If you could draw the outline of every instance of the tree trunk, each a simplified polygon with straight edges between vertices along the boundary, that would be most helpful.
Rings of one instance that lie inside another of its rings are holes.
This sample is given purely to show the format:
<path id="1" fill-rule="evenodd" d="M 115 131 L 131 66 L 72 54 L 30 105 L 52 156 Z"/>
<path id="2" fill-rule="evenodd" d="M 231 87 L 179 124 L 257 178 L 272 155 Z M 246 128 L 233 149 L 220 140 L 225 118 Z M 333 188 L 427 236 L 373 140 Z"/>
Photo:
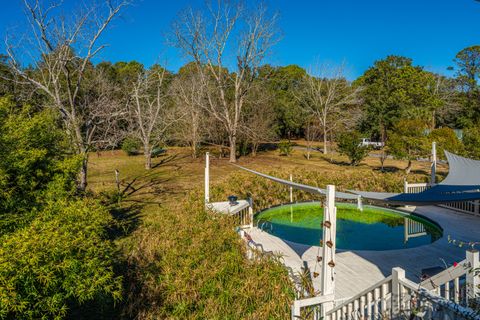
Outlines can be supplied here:
<path id="1" fill-rule="evenodd" d="M 257 143 L 253 143 L 252 146 L 252 155 L 254 158 L 257 154 L 257 152 L 259 144 Z"/>
<path id="2" fill-rule="evenodd" d="M 146 148 L 144 152 L 145 160 L 145 168 L 146 170 L 150 170 L 152 166 L 152 154 L 150 149 L 148 148 Z"/>
<path id="3" fill-rule="evenodd" d="M 78 190 L 83 191 L 85 191 L 87 186 L 87 182 L 88 166 L 88 155 L 84 155 L 84 157 L 82 161 L 82 163 L 79 174 L 78 189 Z"/>
<path id="4" fill-rule="evenodd" d="M 194 142 L 193 141 L 191 145 L 192 159 L 196 159 L 197 157 L 197 144 Z"/>
<path id="5" fill-rule="evenodd" d="M 384 150 L 382 150 L 382 152 L 380 156 L 381 168 L 382 173 L 384 170 L 384 164 L 386 160 L 387 155 L 386 154 Z"/>
<path id="6" fill-rule="evenodd" d="M 405 171 L 407 175 L 411 172 L 412 166 L 412 160 L 409 159 L 408 162 L 408 164 L 405 170 Z"/>
<path id="7" fill-rule="evenodd" d="M 324 130 L 323 137 L 323 154 L 327 154 L 327 132 L 328 131 Z"/>
<path id="8" fill-rule="evenodd" d="M 228 160 L 232 163 L 235 163 L 236 161 L 236 138 L 235 136 L 231 136 L 229 140 L 230 140 L 230 159 Z"/>

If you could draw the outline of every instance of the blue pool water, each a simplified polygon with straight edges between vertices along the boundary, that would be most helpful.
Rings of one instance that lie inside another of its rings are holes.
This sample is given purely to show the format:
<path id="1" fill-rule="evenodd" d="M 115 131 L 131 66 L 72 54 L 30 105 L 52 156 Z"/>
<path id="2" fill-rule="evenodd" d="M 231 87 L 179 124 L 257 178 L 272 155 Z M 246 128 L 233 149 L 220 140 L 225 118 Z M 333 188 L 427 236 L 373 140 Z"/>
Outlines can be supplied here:
<path id="1" fill-rule="evenodd" d="M 358 210 L 355 205 L 337 203 L 337 248 L 347 250 L 389 250 L 411 248 L 432 243 L 442 237 L 442 229 L 435 224 L 421 217 L 413 215 L 408 215 L 398 211 L 371 206 L 365 206 L 363 211 Z M 303 203 L 283 205 L 262 211 L 255 216 L 256 224 L 265 231 L 286 240 L 302 244 L 319 246 L 322 234 L 323 209 L 318 202 Z"/>

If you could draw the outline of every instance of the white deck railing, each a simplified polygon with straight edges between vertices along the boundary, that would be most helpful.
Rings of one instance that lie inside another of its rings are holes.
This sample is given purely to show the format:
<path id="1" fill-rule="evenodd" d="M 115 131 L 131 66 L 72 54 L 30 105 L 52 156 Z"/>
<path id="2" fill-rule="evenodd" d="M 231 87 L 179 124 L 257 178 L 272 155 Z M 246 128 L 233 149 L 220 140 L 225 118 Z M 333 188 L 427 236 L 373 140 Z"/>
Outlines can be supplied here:
<path id="1" fill-rule="evenodd" d="M 478 251 L 467 251 L 467 258 L 456 266 L 450 268 L 418 284 L 406 278 L 404 269 L 394 267 L 390 276 L 350 298 L 340 301 L 334 301 L 331 295 L 317 297 L 295 301 L 292 307 L 292 319 L 323 319 L 327 320 L 374 319 L 409 319 L 412 314 L 416 314 L 421 319 L 480 319 L 480 313 L 467 307 L 469 298 L 478 297 L 479 276 L 470 271 L 480 266 Z M 461 292 L 460 285 L 463 277 L 465 281 L 465 298 L 455 292 Z M 464 305 L 460 304 L 463 299 Z"/>
<path id="2" fill-rule="evenodd" d="M 247 200 L 250 202 L 250 206 L 239 211 L 235 213 L 234 214 L 235 217 L 237 221 L 237 223 L 240 227 L 244 228 L 253 226 L 253 209 L 251 203 L 251 199 Z"/>
<path id="3" fill-rule="evenodd" d="M 438 205 L 444 207 L 465 213 L 473 214 L 476 215 L 480 215 L 480 201 L 476 200 L 474 201 L 452 202 L 451 203 Z M 408 183 L 405 179 L 404 184 L 404 193 L 416 193 L 424 191 L 430 188 L 430 184 L 426 183 Z"/>

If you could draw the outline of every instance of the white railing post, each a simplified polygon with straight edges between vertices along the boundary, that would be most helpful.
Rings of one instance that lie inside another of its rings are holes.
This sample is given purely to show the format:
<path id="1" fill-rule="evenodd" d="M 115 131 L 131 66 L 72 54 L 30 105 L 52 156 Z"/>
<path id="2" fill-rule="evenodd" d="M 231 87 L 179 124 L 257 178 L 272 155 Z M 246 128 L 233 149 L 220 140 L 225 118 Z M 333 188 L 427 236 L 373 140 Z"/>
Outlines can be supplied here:
<path id="1" fill-rule="evenodd" d="M 409 193 L 408 190 L 409 192 L 408 187 L 408 183 L 406 178 L 404 178 L 404 193 Z"/>
<path id="2" fill-rule="evenodd" d="M 362 198 L 360 195 L 357 198 L 357 209 L 360 209 L 358 210 L 363 211 L 363 207 Z"/>
<path id="3" fill-rule="evenodd" d="M 300 302 L 298 300 L 294 300 L 292 308 L 292 320 L 297 320 L 301 318 L 301 311 Z"/>
<path id="4" fill-rule="evenodd" d="M 209 194 L 209 154 L 207 151 L 205 161 L 205 205 L 208 204 L 210 199 Z"/>
<path id="5" fill-rule="evenodd" d="M 398 316 L 401 310 L 401 297 L 402 291 L 400 285 L 401 287 L 401 281 L 405 279 L 405 272 L 402 268 L 396 267 L 392 269 L 392 294 L 391 301 L 392 305 L 391 310 L 392 314 L 392 318 L 394 318 Z"/>
<path id="6" fill-rule="evenodd" d="M 290 197 L 290 203 L 293 203 L 293 188 L 291 185 L 289 188 L 290 194 L 289 193 Z M 290 182 L 293 182 L 293 177 L 291 173 L 290 176 Z"/>
<path id="7" fill-rule="evenodd" d="M 467 293 L 466 295 L 467 303 L 469 299 L 478 299 L 480 294 L 480 288 L 479 290 L 480 282 L 480 276 L 478 273 L 480 268 L 479 251 L 472 249 L 466 251 L 466 260 L 469 266 L 469 269 L 466 274 L 466 289 Z"/>
<path id="8" fill-rule="evenodd" d="M 430 183 L 432 186 L 435 185 L 436 181 L 436 175 L 437 161 L 436 146 L 436 142 L 432 142 L 432 146 L 431 165 L 431 176 Z"/>
<path id="9" fill-rule="evenodd" d="M 322 264 L 322 278 L 321 295 L 333 295 L 335 291 L 335 274 L 334 270 L 335 266 L 336 232 L 336 218 L 335 195 L 335 185 L 327 185 L 326 200 L 326 204 L 324 209 L 322 230 L 323 234 L 323 239 L 322 237 L 323 244 L 322 251 L 323 255 Z M 326 313 L 333 308 L 333 301 L 327 302 L 322 305 L 322 316 L 325 316 Z"/>
<path id="10" fill-rule="evenodd" d="M 253 228 L 253 200 L 250 196 L 247 200 L 249 204 L 248 212 L 250 221 L 249 226 L 251 228 Z"/>

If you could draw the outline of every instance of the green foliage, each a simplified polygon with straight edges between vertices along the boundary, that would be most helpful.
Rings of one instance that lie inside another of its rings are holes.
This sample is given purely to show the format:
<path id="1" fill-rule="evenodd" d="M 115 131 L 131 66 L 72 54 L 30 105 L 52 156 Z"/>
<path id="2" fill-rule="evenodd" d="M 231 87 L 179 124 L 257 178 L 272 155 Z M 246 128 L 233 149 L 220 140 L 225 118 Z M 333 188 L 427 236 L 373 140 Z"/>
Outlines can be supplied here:
<path id="1" fill-rule="evenodd" d="M 420 120 L 402 120 L 397 123 L 389 134 L 388 147 L 389 152 L 398 159 L 405 159 L 409 161 L 406 170 L 409 174 L 411 167 L 411 161 L 428 155 L 430 151 L 430 144 L 426 134 L 426 130 L 427 128 L 424 122 Z"/>
<path id="2" fill-rule="evenodd" d="M 455 59 L 458 69 L 457 76 L 461 83 L 463 83 L 468 89 L 468 91 L 476 90 L 478 85 L 477 81 L 480 76 L 480 48 L 479 44 L 474 46 L 468 47 L 463 49 L 456 54 Z"/>
<path id="3" fill-rule="evenodd" d="M 479 125 L 466 129 L 464 132 L 463 138 L 463 142 L 465 147 L 465 152 L 467 156 L 477 159 L 480 159 L 480 127 Z"/>
<path id="4" fill-rule="evenodd" d="M 420 67 L 412 65 L 412 60 L 408 58 L 396 56 L 388 56 L 387 58 L 375 62 L 374 66 L 367 70 L 360 78 L 355 81 L 355 84 L 363 87 L 362 95 L 364 102 L 364 113 L 361 125 L 363 131 L 369 132 L 377 138 L 381 138 L 385 136 L 388 130 L 392 130 L 397 122 L 403 119 L 429 119 L 429 122 L 433 122 L 435 115 L 434 111 L 442 105 L 442 101 L 434 93 L 431 88 L 435 88 L 435 76 L 431 73 L 425 71 Z"/>
<path id="5" fill-rule="evenodd" d="M 285 156 L 289 156 L 292 153 L 293 149 L 292 143 L 288 140 L 283 140 L 279 142 L 278 146 L 280 154 L 281 155 Z"/>
<path id="6" fill-rule="evenodd" d="M 131 156 L 136 155 L 140 153 L 141 144 L 139 140 L 133 137 L 128 137 L 123 140 L 121 147 L 124 152 L 129 156 Z"/>
<path id="7" fill-rule="evenodd" d="M 359 164 L 368 154 L 369 150 L 369 146 L 364 146 L 359 143 L 362 137 L 359 132 L 355 131 L 347 132 L 340 135 L 337 142 L 338 149 L 340 153 L 345 155 L 349 158 L 351 165 L 355 166 Z"/>
<path id="8" fill-rule="evenodd" d="M 388 144 L 388 148 L 391 154 L 395 156 L 396 158 L 401 159 L 413 160 L 421 156 L 425 156 L 429 151 L 429 145 L 426 134 L 426 126 L 421 120 L 402 120 L 395 125 L 389 136 Z"/>
<path id="9" fill-rule="evenodd" d="M 42 211 L 37 213 L 35 219 L 27 226 L 0 238 L 0 318 L 33 319 L 61 319 L 67 315 L 68 305 L 73 301 L 80 303 L 108 296 L 118 300 L 121 294 L 121 279 L 114 275 L 112 266 L 113 248 L 109 241 L 105 241 L 105 229 L 110 223 L 111 217 L 106 210 L 94 202 L 79 200 L 59 200 L 49 203 Z"/>
<path id="10" fill-rule="evenodd" d="M 25 218 L 24 214 L 44 200 L 45 192 L 54 181 L 58 192 L 72 192 L 75 187 L 75 179 L 80 163 L 78 159 L 65 157 L 66 144 L 62 131 L 58 129 L 56 115 L 49 110 L 36 112 L 27 106 L 21 107 L 15 106 L 8 98 L 0 98 L 0 151 L 0 208 L 0 233 L 5 232 L 14 221 Z"/>
<path id="11" fill-rule="evenodd" d="M 76 179 L 82 158 L 68 156 L 69 148 L 63 133 L 59 128 L 57 115 L 50 110 L 39 111 L 27 106 L 17 106 L 5 98 L 0 98 L 0 169 L 0 318 L 25 319 L 60 319 L 67 315 L 68 308 L 91 300 L 119 299 L 121 280 L 113 275 L 113 251 L 111 243 L 105 237 L 106 227 L 112 222 L 109 213 L 95 202 L 77 197 Z"/>
<path id="12" fill-rule="evenodd" d="M 455 124 L 460 128 L 471 127 L 480 121 L 480 92 L 478 84 L 478 81 L 480 77 L 480 46 L 477 45 L 465 48 L 458 52 L 455 57 L 456 69 L 456 75 L 457 87 L 460 87 L 456 95 L 458 104 L 461 108 L 454 114 Z"/>
<path id="13" fill-rule="evenodd" d="M 458 154 L 462 154 L 464 151 L 464 147 L 452 129 L 445 127 L 433 130 L 429 133 L 428 138 L 430 142 L 436 142 L 437 152 L 438 158 L 445 159 L 444 153 L 444 149 L 445 150 Z"/>
<path id="14" fill-rule="evenodd" d="M 306 70 L 296 65 L 292 65 L 277 67 L 266 65 L 261 68 L 259 77 L 263 79 L 265 88 L 274 98 L 273 104 L 277 120 L 277 125 L 280 136 L 290 138 L 293 136 L 298 136 L 301 132 L 305 119 L 305 115 L 301 108 L 299 108 L 297 96 L 302 87 L 302 83 Z"/>

